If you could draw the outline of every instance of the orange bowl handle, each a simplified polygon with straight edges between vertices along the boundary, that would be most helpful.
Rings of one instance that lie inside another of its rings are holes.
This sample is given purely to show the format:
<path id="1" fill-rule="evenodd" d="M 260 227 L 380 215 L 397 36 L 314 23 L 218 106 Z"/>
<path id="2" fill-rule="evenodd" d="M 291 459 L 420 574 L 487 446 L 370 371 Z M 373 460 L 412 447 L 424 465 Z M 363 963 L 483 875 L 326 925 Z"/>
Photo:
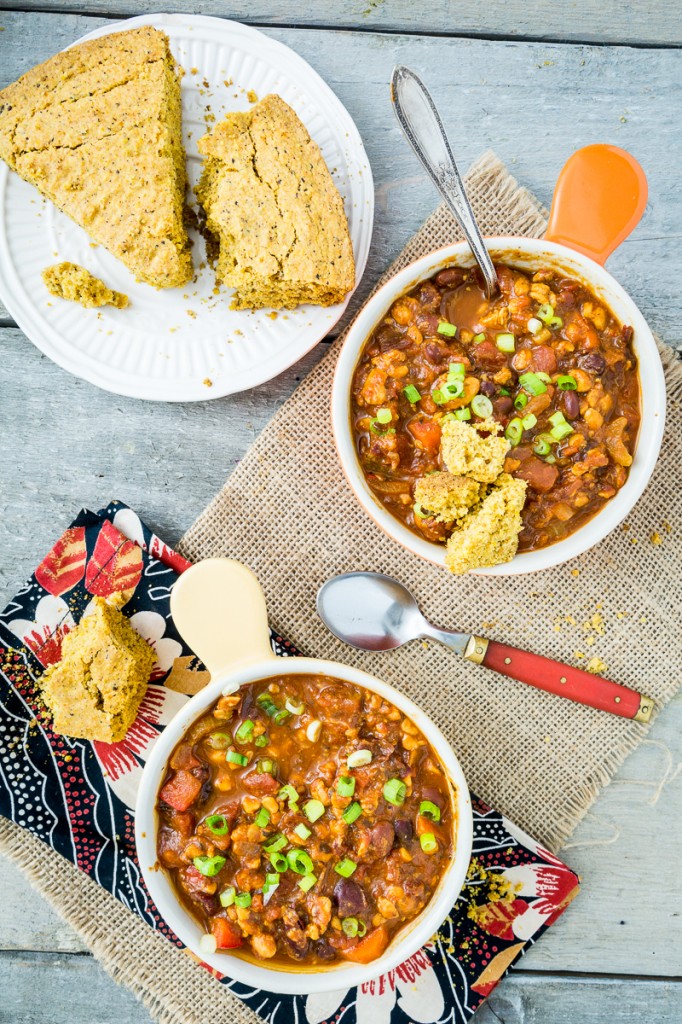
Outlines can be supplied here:
<path id="1" fill-rule="evenodd" d="M 594 144 L 576 151 L 569 159 L 561 171 L 555 189 L 545 238 L 565 245 L 590 257 L 602 266 L 617 247 L 632 231 L 641 219 L 648 197 L 647 181 L 643 169 L 633 156 L 616 146 L 605 144 Z"/>

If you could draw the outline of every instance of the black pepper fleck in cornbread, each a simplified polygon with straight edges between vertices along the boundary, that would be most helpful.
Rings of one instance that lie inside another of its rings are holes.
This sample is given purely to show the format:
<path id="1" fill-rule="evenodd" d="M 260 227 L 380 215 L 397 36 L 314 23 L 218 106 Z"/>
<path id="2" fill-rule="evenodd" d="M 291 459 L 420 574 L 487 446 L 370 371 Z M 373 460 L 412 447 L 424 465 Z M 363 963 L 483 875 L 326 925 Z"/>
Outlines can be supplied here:
<path id="1" fill-rule="evenodd" d="M 124 294 L 110 289 L 106 284 L 80 265 L 69 262 L 63 262 L 44 269 L 41 274 L 47 289 L 53 296 L 76 302 L 87 308 L 97 308 L 108 305 L 118 308 L 127 308 L 129 298 Z"/>
<path id="2" fill-rule="evenodd" d="M 302 303 L 330 305 L 341 301 L 353 286 L 355 272 L 351 240 L 342 201 L 320 151 L 293 110 L 279 96 L 268 95 L 248 112 L 230 114 L 197 143 L 206 160 L 196 193 L 206 215 L 206 228 L 220 245 L 215 278 L 235 290 L 233 308 L 293 308 Z"/>
<path id="3" fill-rule="evenodd" d="M 185 161 L 181 135 L 181 108 L 179 75 L 165 34 L 149 26 L 98 38 L 59 53 L 0 92 L 0 157 L 124 263 L 139 280 L 160 288 L 180 286 L 190 280 L 193 273 L 188 238 L 183 222 L 186 182 Z"/>

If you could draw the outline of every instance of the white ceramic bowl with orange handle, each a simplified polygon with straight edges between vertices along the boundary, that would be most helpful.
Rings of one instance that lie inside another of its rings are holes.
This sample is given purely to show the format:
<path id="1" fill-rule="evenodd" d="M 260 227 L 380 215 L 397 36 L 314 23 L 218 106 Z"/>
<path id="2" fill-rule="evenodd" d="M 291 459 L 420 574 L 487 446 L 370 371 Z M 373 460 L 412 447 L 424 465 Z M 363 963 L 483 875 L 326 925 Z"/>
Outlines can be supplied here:
<path id="1" fill-rule="evenodd" d="M 628 515 L 648 483 L 658 458 L 665 421 L 665 384 L 659 353 L 651 331 L 634 301 L 602 265 L 639 222 L 647 201 L 646 179 L 640 165 L 628 154 L 614 146 L 594 145 L 575 152 L 562 170 L 557 184 L 545 238 L 495 237 L 485 239 L 494 263 L 506 263 L 531 272 L 546 266 L 584 282 L 622 323 L 633 327 L 633 348 L 638 360 L 641 397 L 641 421 L 633 462 L 625 485 L 590 521 L 561 541 L 536 551 L 518 554 L 511 562 L 476 571 L 485 575 L 514 575 L 541 570 L 564 562 L 584 552 L 605 538 Z M 339 354 L 332 390 L 332 423 L 337 450 L 344 473 L 359 503 L 382 530 L 408 550 L 433 563 L 445 566 L 445 546 L 423 539 L 394 517 L 378 500 L 367 483 L 358 458 L 351 423 L 351 389 L 356 368 L 368 337 L 398 298 L 445 267 L 469 267 L 475 262 L 466 243 L 460 242 L 423 257 L 396 274 L 367 302 L 352 326 Z"/>
<path id="2" fill-rule="evenodd" d="M 190 568 L 178 579 L 171 594 L 171 611 L 176 628 L 212 674 L 210 683 L 188 701 L 160 735 L 145 766 L 138 794 L 135 825 L 138 858 L 147 889 L 162 917 L 188 949 L 217 971 L 246 984 L 273 992 L 304 994 L 354 987 L 400 965 L 431 938 L 451 911 L 463 885 L 470 860 L 473 828 L 470 796 L 461 767 L 443 734 L 412 701 L 383 681 L 344 664 L 311 658 L 279 658 L 272 652 L 264 597 L 257 579 L 243 564 L 227 559 L 209 559 Z M 203 930 L 181 902 L 157 858 L 158 817 L 156 807 L 159 789 L 165 776 L 170 755 L 192 724 L 224 694 L 253 682 L 288 674 L 321 674 L 349 682 L 381 695 L 415 723 L 434 749 L 449 778 L 456 831 L 453 853 L 435 893 L 421 914 L 397 934 L 382 956 L 367 965 L 345 962 L 322 968 L 295 964 L 290 967 L 228 952 L 206 953 L 201 947 Z"/>

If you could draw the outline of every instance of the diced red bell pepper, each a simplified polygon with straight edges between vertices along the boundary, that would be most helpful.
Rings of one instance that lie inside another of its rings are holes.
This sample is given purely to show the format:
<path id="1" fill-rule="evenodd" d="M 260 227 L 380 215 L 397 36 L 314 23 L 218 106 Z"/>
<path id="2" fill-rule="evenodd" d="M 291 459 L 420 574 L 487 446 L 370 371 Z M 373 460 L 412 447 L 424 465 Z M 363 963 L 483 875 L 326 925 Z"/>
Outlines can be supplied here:
<path id="1" fill-rule="evenodd" d="M 234 924 L 225 918 L 219 917 L 211 918 L 211 930 L 216 940 L 218 949 L 227 949 L 236 948 L 242 945 L 242 937 L 239 928 Z"/>
<path id="2" fill-rule="evenodd" d="M 160 800 L 179 811 L 187 811 L 198 797 L 202 787 L 202 782 L 189 772 L 180 770 L 169 779 L 162 788 L 159 795 Z"/>
<path id="3" fill-rule="evenodd" d="M 256 795 L 271 795 L 278 792 L 281 784 L 270 774 L 262 772 L 252 772 L 242 778 L 242 784 L 248 791 Z"/>
<path id="4" fill-rule="evenodd" d="M 441 428 L 435 421 L 427 420 L 418 420 L 414 419 L 409 424 L 409 429 L 413 436 L 429 454 L 436 454 L 439 449 L 441 438 Z"/>

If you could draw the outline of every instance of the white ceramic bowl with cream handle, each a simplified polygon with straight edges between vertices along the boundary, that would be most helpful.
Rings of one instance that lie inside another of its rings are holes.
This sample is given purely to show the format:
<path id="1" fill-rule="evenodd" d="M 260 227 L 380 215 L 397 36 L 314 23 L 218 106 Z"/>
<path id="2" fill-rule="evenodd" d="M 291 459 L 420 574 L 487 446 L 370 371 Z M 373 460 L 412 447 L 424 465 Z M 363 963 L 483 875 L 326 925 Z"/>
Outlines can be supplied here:
<path id="1" fill-rule="evenodd" d="M 171 611 L 176 628 L 211 673 L 211 682 L 185 705 L 159 736 L 143 771 L 136 812 L 136 842 L 139 861 L 146 886 L 161 916 L 185 945 L 212 968 L 243 983 L 274 992 L 304 994 L 354 987 L 398 966 L 431 939 L 450 912 L 462 888 L 470 860 L 472 844 L 472 816 L 470 796 L 461 767 L 443 734 L 412 701 L 383 681 L 344 664 L 311 658 L 279 658 L 272 653 L 264 596 L 255 575 L 241 563 L 225 559 L 209 559 L 190 568 L 176 581 L 171 598 Z M 367 965 L 344 962 L 324 968 L 292 964 L 291 969 L 228 952 L 205 953 L 200 944 L 204 931 L 183 905 L 157 858 L 157 799 L 171 753 L 193 722 L 208 710 L 224 692 L 233 692 L 252 682 L 293 674 L 321 674 L 349 682 L 381 695 L 412 720 L 427 738 L 447 773 L 451 785 L 453 809 L 456 820 L 456 839 L 451 860 L 433 897 L 419 916 L 396 935 L 382 956 Z"/>

